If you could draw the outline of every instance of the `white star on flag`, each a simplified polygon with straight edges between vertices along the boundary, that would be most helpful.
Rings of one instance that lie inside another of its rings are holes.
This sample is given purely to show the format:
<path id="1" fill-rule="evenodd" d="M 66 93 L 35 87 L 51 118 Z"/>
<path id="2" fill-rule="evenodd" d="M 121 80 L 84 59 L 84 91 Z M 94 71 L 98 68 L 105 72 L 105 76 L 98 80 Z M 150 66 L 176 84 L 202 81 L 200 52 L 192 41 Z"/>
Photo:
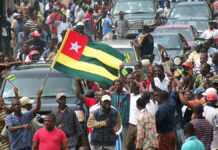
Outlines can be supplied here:
<path id="1" fill-rule="evenodd" d="M 70 50 L 72 50 L 78 53 L 78 50 L 82 47 L 78 44 L 77 40 L 76 42 L 73 42 L 72 41 Z"/>

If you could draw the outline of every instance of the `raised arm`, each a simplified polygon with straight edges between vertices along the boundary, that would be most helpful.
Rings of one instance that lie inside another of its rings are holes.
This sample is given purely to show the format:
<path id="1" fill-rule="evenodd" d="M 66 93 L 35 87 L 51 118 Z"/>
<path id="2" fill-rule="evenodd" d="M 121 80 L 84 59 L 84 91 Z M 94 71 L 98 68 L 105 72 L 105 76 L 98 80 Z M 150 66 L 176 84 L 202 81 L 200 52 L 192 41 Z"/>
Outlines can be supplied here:
<path id="1" fill-rule="evenodd" d="M 13 91 L 14 90 L 15 97 L 18 101 L 20 98 L 20 97 L 18 88 L 14 87 Z"/>
<path id="2" fill-rule="evenodd" d="M 81 88 L 81 83 L 79 79 L 76 79 L 75 81 L 76 93 L 76 97 L 83 102 L 85 101 L 85 97 L 81 94 L 82 86 Z"/>
<path id="3" fill-rule="evenodd" d="M 34 114 L 38 112 L 40 110 L 41 106 L 41 96 L 43 92 L 42 89 L 40 89 L 37 94 L 36 103 L 35 107 L 32 109 L 32 110 Z"/>

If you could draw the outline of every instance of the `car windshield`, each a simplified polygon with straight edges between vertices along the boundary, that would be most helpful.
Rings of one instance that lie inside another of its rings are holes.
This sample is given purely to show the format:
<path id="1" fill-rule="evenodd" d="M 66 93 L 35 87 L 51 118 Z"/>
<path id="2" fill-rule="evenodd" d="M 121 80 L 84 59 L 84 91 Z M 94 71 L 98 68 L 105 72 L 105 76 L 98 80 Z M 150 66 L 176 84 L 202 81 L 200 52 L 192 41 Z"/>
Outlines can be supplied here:
<path id="1" fill-rule="evenodd" d="M 74 84 L 72 78 L 58 74 L 54 76 L 49 76 L 45 87 L 43 93 L 42 97 L 55 97 L 58 92 L 65 92 L 67 97 L 72 97 L 74 94 L 74 88 L 73 90 Z M 26 96 L 31 98 L 35 98 L 36 96 L 37 91 L 40 89 L 43 84 L 44 80 L 45 79 L 40 77 L 34 76 L 18 76 L 14 81 L 10 81 L 19 89 L 19 94 L 22 96 Z M 7 81 L 4 89 L 3 96 L 6 100 L 7 98 L 9 99 L 14 97 L 13 87 L 11 83 Z"/>
<path id="2" fill-rule="evenodd" d="M 171 13 L 170 18 L 209 18 L 210 15 L 209 10 L 207 5 L 202 5 L 198 4 L 200 5 L 178 5 L 173 9 Z"/>
<path id="3" fill-rule="evenodd" d="M 191 41 L 189 40 L 194 40 L 194 36 L 190 28 L 159 28 L 155 29 L 154 33 L 172 33 L 179 34 L 179 33 L 183 35 L 185 38 L 185 39 Z"/>
<path id="4" fill-rule="evenodd" d="M 125 12 L 126 13 L 141 13 L 154 12 L 154 5 L 152 0 L 137 0 L 133 1 L 121 1 L 117 2 L 116 7 L 115 5 L 114 12 L 112 13 L 117 14 L 121 11 Z"/>
<path id="5" fill-rule="evenodd" d="M 177 36 L 171 35 L 162 35 L 164 36 L 160 35 L 155 35 L 154 38 L 154 42 L 163 46 L 168 50 L 181 50 L 181 45 L 179 40 Z"/>

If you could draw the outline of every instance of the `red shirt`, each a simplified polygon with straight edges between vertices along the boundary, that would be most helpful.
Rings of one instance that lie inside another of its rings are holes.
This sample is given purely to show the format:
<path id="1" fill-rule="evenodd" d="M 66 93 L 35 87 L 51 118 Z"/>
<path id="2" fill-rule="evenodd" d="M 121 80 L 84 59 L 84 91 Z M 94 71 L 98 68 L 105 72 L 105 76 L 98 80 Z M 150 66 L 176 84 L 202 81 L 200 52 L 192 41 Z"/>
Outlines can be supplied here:
<path id="1" fill-rule="evenodd" d="M 48 16 L 48 22 L 50 29 L 52 33 L 57 33 L 57 28 L 56 21 L 61 21 L 62 17 L 60 13 L 56 12 L 54 12 Z"/>
<path id="2" fill-rule="evenodd" d="M 61 150 L 61 147 L 65 140 L 66 142 L 67 138 L 65 134 L 61 129 L 55 128 L 50 132 L 46 130 L 48 129 L 42 128 L 41 128 L 34 134 L 33 141 L 34 142 L 38 142 L 39 144 L 39 150 Z"/>
<path id="3" fill-rule="evenodd" d="M 85 105 L 89 108 L 97 103 L 96 99 L 94 98 L 92 98 L 86 97 L 85 101 Z M 87 132 L 90 133 L 92 132 L 92 128 L 87 128 Z"/>
<path id="4" fill-rule="evenodd" d="M 91 98 L 87 97 L 85 99 L 85 105 L 89 108 L 97 103 L 95 98 Z"/>

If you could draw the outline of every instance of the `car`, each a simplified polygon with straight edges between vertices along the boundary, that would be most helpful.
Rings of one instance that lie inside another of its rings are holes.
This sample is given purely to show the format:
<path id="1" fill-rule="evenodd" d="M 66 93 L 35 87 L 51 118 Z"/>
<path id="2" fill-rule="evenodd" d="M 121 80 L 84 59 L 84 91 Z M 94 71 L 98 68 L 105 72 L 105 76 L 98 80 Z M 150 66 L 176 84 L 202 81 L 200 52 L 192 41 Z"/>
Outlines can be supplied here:
<path id="1" fill-rule="evenodd" d="M 195 1 L 193 2 L 184 2 L 176 3 L 176 4 L 172 9 L 169 16 L 167 23 L 168 24 L 181 24 L 192 25 L 201 33 L 207 29 L 208 29 L 208 23 L 212 18 L 212 13 L 210 8 L 207 2 L 203 1 Z"/>
<path id="2" fill-rule="evenodd" d="M 77 108 L 78 104 L 79 104 L 79 100 L 77 100 L 75 93 L 75 84 L 73 78 L 55 70 L 51 69 L 49 64 L 30 64 L 28 65 L 23 65 L 17 66 L 11 69 L 8 74 L 16 77 L 16 79 L 12 81 L 4 80 L 3 81 L 1 87 L 1 95 L 4 99 L 6 104 L 6 106 L 10 106 L 11 102 L 15 97 L 13 90 L 14 86 L 18 88 L 19 90 L 20 96 L 24 96 L 34 100 L 36 99 L 36 94 L 38 90 L 42 87 L 43 83 L 45 83 L 43 94 L 41 100 L 42 103 L 40 113 L 44 114 L 49 112 L 53 110 L 57 107 L 56 98 L 56 94 L 60 92 L 64 92 L 65 93 L 67 97 L 66 101 L 68 106 L 73 109 Z M 47 81 L 46 83 L 46 79 L 47 77 Z"/>
<path id="3" fill-rule="evenodd" d="M 155 22 L 155 18 L 157 9 L 157 5 L 156 0 L 127 0 L 125 1 L 121 0 L 117 1 L 117 2 L 112 10 L 113 23 L 114 21 L 115 23 L 117 19 L 118 21 L 119 16 L 119 12 L 124 12 L 125 16 L 123 17 L 128 20 L 129 30 L 127 34 L 128 37 L 132 36 L 135 37 L 143 27 L 143 25 L 153 25 Z"/>
<path id="4" fill-rule="evenodd" d="M 199 35 L 196 28 L 195 27 L 191 25 L 177 24 L 169 24 L 167 25 L 163 25 L 156 28 L 153 32 L 153 34 L 171 33 L 182 34 L 187 41 L 190 47 L 194 47 L 195 45 L 195 39 L 199 37 Z"/>
<path id="5" fill-rule="evenodd" d="M 170 58 L 174 58 L 178 56 L 182 56 L 184 53 L 187 47 L 186 46 L 188 45 L 184 44 L 182 37 L 181 36 L 181 35 L 173 33 L 164 33 L 160 34 L 152 34 L 154 39 L 154 45 L 155 49 L 159 49 L 158 45 L 160 45 L 164 47 Z"/>

